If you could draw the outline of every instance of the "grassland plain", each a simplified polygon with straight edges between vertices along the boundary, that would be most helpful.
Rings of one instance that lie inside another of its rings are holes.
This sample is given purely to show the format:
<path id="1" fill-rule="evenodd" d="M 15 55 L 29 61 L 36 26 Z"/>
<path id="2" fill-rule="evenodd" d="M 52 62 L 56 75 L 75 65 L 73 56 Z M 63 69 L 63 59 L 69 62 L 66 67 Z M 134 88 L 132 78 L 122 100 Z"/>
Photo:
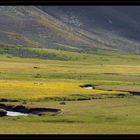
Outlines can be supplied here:
<path id="1" fill-rule="evenodd" d="M 47 114 L 43 116 L 33 117 L 35 116 L 21 117 L 0 117 L 0 133 L 31 134 L 63 134 L 84 133 L 89 134 L 122 133 L 140 133 L 140 116 L 139 112 L 140 106 L 139 102 L 140 98 L 135 96 L 131 96 L 126 90 L 140 91 L 140 56 L 126 53 L 110 51 L 96 50 L 96 53 L 92 52 L 88 53 L 78 52 L 70 52 L 59 50 L 48 49 L 28 48 L 27 50 L 34 53 L 32 54 L 40 54 L 36 57 L 28 58 L 24 58 L 23 55 L 16 55 L 10 52 L 12 51 L 7 52 L 1 51 L 0 60 L 0 98 L 17 99 L 20 101 L 18 102 L 8 104 L 23 104 L 27 106 L 42 107 L 53 107 L 62 109 L 61 114 Z M 82 88 L 79 86 L 88 83 L 95 85 L 97 89 L 91 90 Z M 80 98 L 92 99 L 93 100 L 81 101 L 76 101 Z M 62 58 L 59 60 L 52 60 L 51 54 L 57 58 Z M 61 105 L 60 102 L 65 99 L 66 105 Z M 120 94 L 124 94 L 123 98 L 117 95 Z M 49 53 L 51 57 L 44 57 Z M 66 99 L 72 99 L 72 101 L 67 101 Z M 124 92 L 117 91 L 119 90 L 124 90 Z M 42 54 L 45 54 L 42 58 Z"/>

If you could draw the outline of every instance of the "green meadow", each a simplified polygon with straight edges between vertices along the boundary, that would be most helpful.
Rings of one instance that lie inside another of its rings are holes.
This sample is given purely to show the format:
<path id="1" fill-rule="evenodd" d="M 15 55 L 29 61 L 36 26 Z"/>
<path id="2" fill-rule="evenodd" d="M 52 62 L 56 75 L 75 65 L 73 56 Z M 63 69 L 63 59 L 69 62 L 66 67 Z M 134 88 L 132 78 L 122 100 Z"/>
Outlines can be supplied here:
<path id="1" fill-rule="evenodd" d="M 0 125 L 1 123 L 0 132 L 2 134 L 132 134 L 136 134 L 140 133 L 140 96 L 134 96 L 127 91 L 140 92 L 140 56 L 128 53 L 98 49 L 94 49 L 90 51 L 64 51 L 60 50 L 11 46 L 2 46 L 0 49 L 0 98 L 13 99 L 19 100 L 16 102 L 7 102 L 4 104 L 24 105 L 30 107 L 47 107 L 58 108 L 62 110 L 60 113 L 47 113 L 41 116 L 36 116 L 0 117 Z M 88 89 L 82 88 L 79 86 L 85 84 L 91 84 L 95 86 L 95 89 Z M 60 104 L 61 102 L 65 102 L 65 104 Z"/>

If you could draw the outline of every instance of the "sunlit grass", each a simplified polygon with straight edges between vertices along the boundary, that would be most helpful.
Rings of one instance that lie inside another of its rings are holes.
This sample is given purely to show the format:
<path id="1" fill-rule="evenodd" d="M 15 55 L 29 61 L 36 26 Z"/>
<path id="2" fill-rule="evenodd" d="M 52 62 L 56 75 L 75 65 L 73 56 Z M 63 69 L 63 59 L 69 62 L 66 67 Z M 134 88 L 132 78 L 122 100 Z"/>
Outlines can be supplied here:
<path id="1" fill-rule="evenodd" d="M 78 83 L 62 82 L 57 81 L 53 82 L 54 81 L 43 82 L 25 81 L 14 81 L 8 80 L 10 81 L 5 81 L 1 80 L 0 83 L 0 97 L 3 98 L 21 99 L 35 99 L 39 98 L 56 97 L 67 97 L 70 95 L 88 95 L 105 94 L 117 94 L 120 92 L 114 91 L 97 90 L 95 89 L 93 90 L 81 88 Z"/>
<path id="2" fill-rule="evenodd" d="M 23 59 L 14 57 L 10 58 L 1 56 L 0 63 L 0 98 L 25 99 L 35 99 L 53 97 L 67 97 L 73 95 L 87 95 L 116 94 L 120 93 L 116 91 L 115 92 L 116 88 L 112 88 L 111 87 L 112 91 L 98 90 L 92 90 L 81 88 L 79 85 L 90 83 L 94 85 L 102 86 L 105 85 L 115 85 L 113 86 L 120 85 L 124 86 L 133 85 L 140 85 L 140 65 L 128 65 L 130 64 L 123 65 L 97 64 L 97 65 L 89 63 L 88 62 L 84 63 L 81 61 L 64 61 L 52 60 L 30 59 Z M 52 53 L 55 50 L 51 50 Z"/>

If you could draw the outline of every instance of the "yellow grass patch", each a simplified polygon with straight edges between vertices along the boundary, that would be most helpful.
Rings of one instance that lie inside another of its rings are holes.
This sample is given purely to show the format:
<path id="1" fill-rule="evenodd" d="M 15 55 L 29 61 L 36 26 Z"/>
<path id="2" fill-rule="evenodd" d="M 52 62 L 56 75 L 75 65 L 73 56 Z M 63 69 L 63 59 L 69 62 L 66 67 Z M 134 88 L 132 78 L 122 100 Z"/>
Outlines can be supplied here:
<path id="1" fill-rule="evenodd" d="M 68 96 L 74 94 L 84 94 L 82 95 L 91 94 L 114 94 L 119 92 L 113 91 L 95 90 L 89 89 L 85 89 L 78 86 L 81 85 L 76 82 L 77 83 L 67 82 L 61 82 L 63 81 L 57 82 L 49 81 L 45 82 L 23 81 L 5 80 L 1 80 L 0 83 L 0 98 L 5 98 L 22 99 L 34 99 L 41 98 L 59 96 L 57 97 Z"/>

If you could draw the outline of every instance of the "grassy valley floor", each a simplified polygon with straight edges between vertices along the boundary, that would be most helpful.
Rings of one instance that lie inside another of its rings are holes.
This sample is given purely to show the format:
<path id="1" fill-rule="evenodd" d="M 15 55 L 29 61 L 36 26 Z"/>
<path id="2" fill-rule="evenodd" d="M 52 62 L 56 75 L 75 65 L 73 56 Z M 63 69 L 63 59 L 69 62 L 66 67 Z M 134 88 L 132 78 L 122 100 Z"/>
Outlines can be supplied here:
<path id="1" fill-rule="evenodd" d="M 45 107 L 58 108 L 63 111 L 59 113 L 47 113 L 41 116 L 36 116 L 0 117 L 0 133 L 3 134 L 131 134 L 140 134 L 140 96 L 133 96 L 127 91 L 135 91 L 140 92 L 140 56 L 131 54 L 108 51 L 98 51 L 94 54 L 75 52 L 58 51 L 46 49 L 31 49 L 27 50 L 34 51 L 39 54 L 50 54 L 50 56 L 55 54 L 56 58 L 61 58 L 61 60 L 49 60 L 49 58 L 24 58 L 20 56 L 15 57 L 12 53 L 2 54 L 0 56 L 0 98 L 11 99 L 15 99 L 19 102 L 5 102 L 5 104 L 23 105 L 30 107 Z M 95 85 L 95 89 L 88 89 L 82 88 L 79 86 L 85 84 L 91 84 Z M 67 60 L 63 59 L 67 56 Z M 61 104 L 61 102 L 65 102 L 65 104 Z"/>
<path id="2" fill-rule="evenodd" d="M 42 102 L 35 102 L 29 103 L 26 105 L 34 106 L 53 107 L 60 108 L 64 111 L 61 113 L 56 115 L 52 114 L 50 114 L 43 116 L 17 117 L 1 117 L 0 120 L 0 133 L 3 134 L 39 134 L 139 134 L 140 132 L 140 120 L 139 122 L 140 116 L 140 108 L 139 101 L 140 103 L 140 98 L 120 98 L 122 99 L 116 98 L 108 98 L 106 99 L 101 99 L 86 101 L 70 101 L 65 104 L 67 105 L 60 105 L 58 101 Z"/>

